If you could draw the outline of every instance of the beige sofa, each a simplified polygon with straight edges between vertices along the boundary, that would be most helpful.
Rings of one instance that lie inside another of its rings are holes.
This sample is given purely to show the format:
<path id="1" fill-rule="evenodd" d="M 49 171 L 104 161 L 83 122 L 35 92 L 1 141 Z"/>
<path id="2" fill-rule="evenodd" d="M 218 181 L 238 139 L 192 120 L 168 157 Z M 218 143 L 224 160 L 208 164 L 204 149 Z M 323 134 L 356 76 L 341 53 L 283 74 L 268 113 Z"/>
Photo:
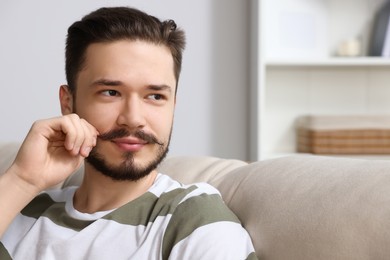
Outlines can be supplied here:
<path id="1" fill-rule="evenodd" d="M 170 157 L 159 167 L 161 171 L 184 183 L 206 181 L 218 188 L 227 204 L 238 216 L 252 237 L 259 259 L 295 259 L 299 260 L 366 259 L 390 259 L 390 162 L 382 161 L 347 159 L 312 156 L 293 156 L 247 164 L 237 160 L 230 160 L 208 157 Z M 16 155 L 18 144 L 1 144 L 0 149 L 0 172 L 4 172 Z M 79 171 L 62 185 L 71 185 L 79 183 L 81 175 Z"/>

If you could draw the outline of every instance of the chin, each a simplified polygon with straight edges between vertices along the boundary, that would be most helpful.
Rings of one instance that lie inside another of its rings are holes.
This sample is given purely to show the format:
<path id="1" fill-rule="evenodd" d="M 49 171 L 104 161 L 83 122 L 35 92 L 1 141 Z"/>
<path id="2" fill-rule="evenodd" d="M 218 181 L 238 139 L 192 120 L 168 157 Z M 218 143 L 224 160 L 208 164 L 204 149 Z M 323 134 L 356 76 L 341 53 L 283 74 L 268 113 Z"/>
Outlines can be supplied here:
<path id="1" fill-rule="evenodd" d="M 112 153 L 106 156 L 96 147 L 91 151 L 90 155 L 86 158 L 86 162 L 90 164 L 93 168 L 102 174 L 109 177 L 114 180 L 119 181 L 137 181 L 149 175 L 152 171 L 156 169 L 159 164 L 163 161 L 167 154 L 169 149 L 166 147 L 160 146 L 157 150 L 146 153 L 150 156 L 143 155 L 147 151 L 139 152 L 124 152 L 117 158 L 108 158 L 112 157 Z"/>

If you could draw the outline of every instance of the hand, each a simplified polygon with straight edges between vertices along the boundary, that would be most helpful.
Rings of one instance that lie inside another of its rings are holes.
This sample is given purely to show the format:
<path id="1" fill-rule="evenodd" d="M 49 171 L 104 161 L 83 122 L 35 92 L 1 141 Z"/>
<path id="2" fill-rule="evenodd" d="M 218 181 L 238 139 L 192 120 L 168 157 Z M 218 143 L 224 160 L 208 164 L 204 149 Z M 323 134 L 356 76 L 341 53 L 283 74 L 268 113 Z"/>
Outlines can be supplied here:
<path id="1" fill-rule="evenodd" d="M 40 191 L 59 183 L 64 180 L 80 166 L 84 158 L 88 156 L 90 151 L 96 144 L 96 139 L 98 135 L 98 131 L 93 126 L 83 119 L 79 118 L 75 113 L 67 116 L 38 121 L 33 124 L 19 151 L 13 164 L 10 169 L 23 181 Z"/>

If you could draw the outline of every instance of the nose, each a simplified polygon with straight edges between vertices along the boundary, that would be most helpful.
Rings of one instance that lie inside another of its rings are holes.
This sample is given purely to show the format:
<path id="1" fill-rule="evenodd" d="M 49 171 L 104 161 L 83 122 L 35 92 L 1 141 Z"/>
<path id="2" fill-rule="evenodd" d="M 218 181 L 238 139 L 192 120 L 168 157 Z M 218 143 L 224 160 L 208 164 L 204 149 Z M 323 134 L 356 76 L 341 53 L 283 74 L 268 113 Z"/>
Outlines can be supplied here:
<path id="1" fill-rule="evenodd" d="M 125 127 L 129 129 L 137 129 L 142 128 L 144 127 L 146 123 L 145 116 L 145 112 L 142 100 L 139 98 L 135 96 L 124 99 L 123 101 L 120 112 L 117 119 L 117 124 L 122 127 Z"/>

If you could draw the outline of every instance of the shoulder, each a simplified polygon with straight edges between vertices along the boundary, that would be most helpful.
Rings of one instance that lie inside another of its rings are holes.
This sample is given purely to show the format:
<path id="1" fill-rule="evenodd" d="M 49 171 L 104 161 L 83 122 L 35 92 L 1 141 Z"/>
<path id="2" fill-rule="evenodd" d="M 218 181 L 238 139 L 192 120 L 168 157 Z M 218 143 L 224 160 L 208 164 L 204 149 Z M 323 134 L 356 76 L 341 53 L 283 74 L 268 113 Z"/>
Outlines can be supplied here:
<path id="1" fill-rule="evenodd" d="M 168 228 L 174 229 L 173 233 L 177 234 L 178 229 L 182 229 L 186 227 L 192 227 L 187 229 L 189 233 L 200 227 L 211 224 L 224 221 L 238 223 L 240 222 L 233 212 L 225 204 L 218 190 L 212 186 L 206 183 L 195 183 L 190 185 L 186 185 L 181 194 L 179 202 L 172 214 L 171 220 Z M 185 236 L 189 234 L 183 234 Z"/>
<path id="2" fill-rule="evenodd" d="M 201 183 L 183 184 L 176 181 L 165 175 L 160 175 L 154 188 L 149 191 L 154 194 L 170 204 L 171 204 L 171 212 L 173 220 L 172 221 L 183 219 L 186 221 L 190 218 L 196 220 L 197 216 L 204 215 L 210 218 L 223 219 L 227 218 L 238 222 L 238 220 L 225 204 L 222 199 L 220 192 L 214 187 L 207 183 Z"/>
<path id="3" fill-rule="evenodd" d="M 205 225 L 217 221 L 228 221 L 239 222 L 239 220 L 227 206 L 224 202 L 218 190 L 212 186 L 206 183 L 195 183 L 189 186 L 188 192 L 182 200 L 176 209 L 173 216 L 173 220 L 182 220 L 186 221 L 191 220 L 198 222 L 204 222 L 199 224 Z"/>
<path id="4" fill-rule="evenodd" d="M 189 184 L 183 184 L 172 179 L 168 175 L 159 174 L 155 184 L 149 191 L 153 193 L 158 197 L 170 197 L 171 199 L 176 201 L 176 206 L 173 212 L 172 212 L 175 217 L 187 219 L 188 215 L 195 219 L 195 216 L 199 216 L 201 214 L 205 214 L 209 216 L 222 217 L 228 215 L 231 217 L 234 216 L 223 201 L 220 192 L 210 184 L 202 182 Z M 234 220 L 238 220 L 235 216 Z"/>
<path id="5" fill-rule="evenodd" d="M 226 205 L 217 189 L 206 183 L 195 183 L 190 185 L 183 185 L 180 200 L 172 213 L 171 218 L 165 232 L 163 242 L 163 259 L 169 256 L 176 256 L 183 259 L 183 253 L 194 256 L 199 252 L 203 253 L 197 257 L 225 257 L 221 252 L 236 252 L 231 256 L 245 256 L 244 259 L 254 250 L 249 236 L 234 213 Z"/>

